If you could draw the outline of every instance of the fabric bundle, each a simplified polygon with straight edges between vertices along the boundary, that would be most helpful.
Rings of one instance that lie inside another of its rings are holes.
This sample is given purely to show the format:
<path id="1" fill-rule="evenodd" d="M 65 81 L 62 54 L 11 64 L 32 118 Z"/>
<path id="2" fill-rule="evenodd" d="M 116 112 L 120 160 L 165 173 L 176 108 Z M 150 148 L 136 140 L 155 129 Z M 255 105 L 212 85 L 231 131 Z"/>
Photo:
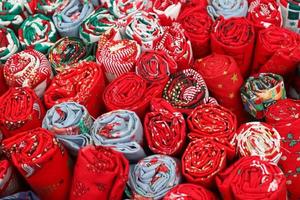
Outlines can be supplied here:
<path id="1" fill-rule="evenodd" d="M 46 15 L 53 15 L 55 11 L 61 9 L 65 6 L 71 1 L 69 0 L 37 0 L 37 6 L 36 8 L 37 12 L 42 13 Z M 35 0 L 31 0 L 33 1 Z"/>
<path id="2" fill-rule="evenodd" d="M 0 195 L 1 197 L 10 195 L 20 190 L 21 186 L 20 183 L 21 183 L 15 170 L 9 161 L 4 159 L 0 161 L 0 178 L 1 176 L 0 185 Z"/>
<path id="3" fill-rule="evenodd" d="M 248 1 L 246 0 L 211 0 L 209 5 L 207 6 L 207 10 L 211 17 L 216 19 L 217 18 L 221 16 L 227 19 L 234 17 L 244 17 L 247 15 L 248 7 Z"/>
<path id="4" fill-rule="evenodd" d="M 181 12 L 179 16 L 177 21 L 181 24 L 187 35 L 190 41 L 192 46 L 193 55 L 194 59 L 201 58 L 208 55 L 211 51 L 210 46 L 210 35 L 213 22 L 211 18 L 207 13 L 207 11 L 199 6 L 196 6 L 196 7 L 185 9 Z"/>
<path id="5" fill-rule="evenodd" d="M 104 72 L 109 82 L 113 81 L 114 79 L 127 72 L 134 71 L 135 64 L 137 60 L 141 53 L 141 48 L 139 44 L 135 41 L 126 39 L 122 39 L 120 32 L 116 29 L 111 28 L 107 31 L 101 35 L 98 43 L 98 48 L 96 54 L 96 59 L 97 63 L 101 64 Z"/>
<path id="6" fill-rule="evenodd" d="M 182 1 L 178 0 L 151 0 L 152 4 L 151 11 L 158 15 L 159 18 L 162 25 L 168 25 L 170 24 L 178 18 L 178 16 L 180 13 L 182 5 Z"/>
<path id="7" fill-rule="evenodd" d="M 281 170 L 276 164 L 261 160 L 260 161 L 260 157 L 252 156 L 242 158 L 235 163 L 224 171 L 225 172 L 220 173 L 216 180 L 219 190 L 224 200 L 240 199 L 259 200 L 263 199 L 266 200 L 282 199 L 286 199 L 286 191 L 285 178 Z"/>
<path id="8" fill-rule="evenodd" d="M 300 102 L 294 100 L 288 99 L 280 100 L 268 108 L 266 114 L 266 122 L 275 128 L 279 133 L 281 137 L 281 144 L 282 155 L 280 160 L 279 165 L 283 171 L 288 181 L 286 181 L 289 197 L 292 200 L 296 200 L 300 198 L 300 192 L 298 186 L 300 183 L 299 169 L 300 151 L 300 147 L 299 143 L 300 139 L 300 117 L 299 119 L 300 111 Z"/>
<path id="9" fill-rule="evenodd" d="M 300 61 L 300 41 L 299 36 L 295 33 L 286 29 L 278 27 L 273 26 L 259 32 L 257 40 L 255 52 L 252 69 L 252 73 L 263 72 L 268 72 L 283 75 L 287 75 L 295 70 L 297 65 Z"/>
<path id="10" fill-rule="evenodd" d="M 180 172 L 181 168 L 179 162 L 175 159 L 171 157 L 164 155 L 153 155 L 147 157 L 140 161 L 130 170 L 129 177 L 129 185 L 133 193 L 133 198 L 149 198 L 154 200 L 158 200 L 163 198 L 169 190 L 170 190 L 181 182 L 181 176 Z"/>
<path id="11" fill-rule="evenodd" d="M 279 134 L 276 129 L 265 123 L 261 122 L 250 122 L 244 124 L 240 126 L 235 137 L 234 136 L 234 141 L 237 146 L 237 151 L 240 157 L 251 156 L 259 156 L 263 160 L 269 161 L 277 164 L 282 154 L 280 147 L 280 140 L 281 138 Z"/>
<path id="12" fill-rule="evenodd" d="M 40 14 L 35 14 L 37 15 L 30 16 L 23 22 L 21 26 L 18 30 L 18 35 L 20 43 L 22 47 L 23 48 L 32 47 L 37 50 L 41 52 L 47 54 L 48 50 L 54 43 L 57 39 L 57 32 L 55 27 L 51 19 L 44 15 Z"/>
<path id="13" fill-rule="evenodd" d="M 266 108 L 275 102 L 280 99 L 286 99 L 286 93 L 284 85 L 283 79 L 280 75 L 269 73 L 261 73 L 254 76 L 250 76 L 243 85 L 241 89 L 241 96 L 244 106 L 245 110 L 255 118 L 260 119 L 264 118 L 264 113 Z"/>
<path id="14" fill-rule="evenodd" d="M 182 114 L 174 109 L 168 102 L 160 98 L 156 98 L 151 101 L 151 112 L 149 112 L 145 115 L 144 126 L 144 130 L 147 142 L 149 147 L 152 152 L 159 154 L 163 154 L 173 156 L 177 155 L 182 152 L 183 146 L 185 145 L 186 131 L 186 126 L 184 118 Z"/>
<path id="15" fill-rule="evenodd" d="M 160 96 L 163 89 L 162 85 L 154 83 L 149 83 L 134 73 L 125 73 L 110 83 L 105 89 L 103 94 L 103 98 L 105 105 L 106 109 L 109 111 L 120 109 L 124 109 L 134 111 L 142 120 L 149 106 L 150 100 L 154 97 Z"/>
<path id="16" fill-rule="evenodd" d="M 255 31 L 250 21 L 244 18 L 233 18 L 226 20 L 224 18 L 220 18 L 215 22 L 211 36 L 211 44 L 212 52 L 220 54 L 223 54 L 231 56 L 235 59 L 243 77 L 246 77 L 250 71 L 250 66 L 252 59 L 252 54 L 254 45 L 255 37 Z"/>
<path id="17" fill-rule="evenodd" d="M 53 21 L 57 29 L 61 36 L 78 37 L 79 35 L 79 28 L 80 26 L 87 17 L 92 13 L 94 9 L 92 4 L 88 1 L 72 0 L 67 2 L 69 3 L 68 4 L 56 10 L 56 11 L 53 16 Z"/>
<path id="18" fill-rule="evenodd" d="M 297 33 L 300 33 L 300 4 L 299 0 L 280 0 L 278 1 L 282 12 L 283 18 L 283 25 L 284 27 L 293 31 Z"/>
<path id="19" fill-rule="evenodd" d="M 21 192 L 13 194 L 14 195 L 7 196 L 3 198 L 0 199 L 3 200 L 41 200 L 31 191 L 27 191 L 25 192 Z"/>
<path id="20" fill-rule="evenodd" d="M 102 199 L 122 199 L 123 192 L 125 188 L 128 178 L 129 168 L 129 164 L 125 157 L 121 154 L 109 148 L 105 147 L 97 146 L 99 147 L 91 146 L 87 146 L 79 151 L 79 153 L 75 167 L 73 180 L 72 187 L 70 194 L 70 200 L 87 199 L 98 199 L 99 197 Z"/>
<path id="21" fill-rule="evenodd" d="M 45 109 L 40 99 L 36 95 L 32 89 L 28 88 L 12 87 L 5 93 L 1 96 L 0 101 L 0 128 L 1 132 L 5 138 L 11 137 L 17 133 L 33 129 L 41 126 L 43 118 L 45 115 Z"/>
<path id="22" fill-rule="evenodd" d="M 62 144 L 69 150 L 72 155 L 77 155 L 78 150 L 86 145 L 93 144 L 90 135 L 90 131 L 93 124 L 93 120 L 84 106 L 74 102 L 62 102 L 64 103 L 57 104 L 47 111 L 46 115 L 43 121 L 42 127 L 51 131 Z"/>
<path id="23" fill-rule="evenodd" d="M 63 102 L 70 101 L 76 102 L 86 107 L 88 111 L 93 117 L 97 117 L 102 109 L 103 105 L 101 96 L 105 87 L 104 77 L 101 69 L 99 65 L 94 62 L 81 62 L 55 76 L 50 85 L 45 93 L 44 98 L 45 105 L 49 109 L 55 105 Z"/>
<path id="24" fill-rule="evenodd" d="M 124 154 L 127 159 L 133 162 L 136 162 L 145 157 L 146 155 L 142 147 L 143 143 L 143 129 L 142 124 L 139 118 L 136 113 L 128 110 L 115 110 L 110 112 L 103 114 L 96 119 L 93 125 L 91 132 L 92 138 L 95 145 L 107 146 L 111 147 L 115 150 Z"/>
<path id="25" fill-rule="evenodd" d="M 13 30 L 9 28 L 3 27 L 5 26 L 0 26 L 0 62 L 3 63 L 12 55 L 18 52 L 20 48 L 20 44 L 18 39 Z"/>
<path id="26" fill-rule="evenodd" d="M 3 72 L 7 85 L 11 87 L 27 87 L 32 88 L 39 97 L 42 97 L 46 88 L 50 83 L 53 75 L 52 74 L 51 66 L 45 55 L 33 49 L 28 49 L 15 54 L 10 57 L 6 62 L 3 69 Z"/>
<path id="27" fill-rule="evenodd" d="M 32 130 L 20 133 L 2 141 L 2 150 L 41 199 L 45 200 L 62 199 L 67 199 L 71 182 L 71 170 L 68 165 L 68 155 L 64 148 L 54 137 L 51 133 L 44 129 L 40 128 L 37 128 Z"/>

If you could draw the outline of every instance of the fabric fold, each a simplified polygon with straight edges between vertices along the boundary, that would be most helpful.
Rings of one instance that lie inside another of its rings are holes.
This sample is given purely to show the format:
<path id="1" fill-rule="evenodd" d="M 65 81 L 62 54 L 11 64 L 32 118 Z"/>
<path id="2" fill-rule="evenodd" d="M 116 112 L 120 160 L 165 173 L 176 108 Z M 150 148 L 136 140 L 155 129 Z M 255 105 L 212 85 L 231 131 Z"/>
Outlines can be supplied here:
<path id="1" fill-rule="evenodd" d="M 211 0 L 208 6 L 207 5 L 207 10 L 211 17 L 215 19 L 221 16 L 227 19 L 234 17 L 244 17 L 247 15 L 248 9 L 248 1 L 246 0 Z"/>
<path id="2" fill-rule="evenodd" d="M 18 39 L 13 30 L 0 25 L 0 61 L 1 63 L 5 63 L 8 58 L 19 51 L 20 47 L 20 44 Z"/>
<path id="3" fill-rule="evenodd" d="M 160 23 L 165 26 L 169 25 L 178 18 L 179 15 L 181 11 L 182 3 L 180 0 L 151 0 L 152 2 L 152 7 L 149 9 L 153 12 L 158 15 Z"/>

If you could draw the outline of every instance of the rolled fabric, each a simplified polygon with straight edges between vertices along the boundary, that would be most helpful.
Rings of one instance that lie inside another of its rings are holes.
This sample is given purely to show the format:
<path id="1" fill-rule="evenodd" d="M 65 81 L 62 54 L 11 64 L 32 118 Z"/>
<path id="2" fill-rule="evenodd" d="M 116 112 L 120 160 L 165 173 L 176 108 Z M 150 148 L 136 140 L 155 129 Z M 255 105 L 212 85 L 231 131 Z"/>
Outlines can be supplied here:
<path id="1" fill-rule="evenodd" d="M 186 69 L 171 75 L 170 78 L 163 91 L 162 97 L 167 100 L 170 104 L 180 112 L 185 114 L 189 114 L 194 108 L 201 104 L 206 104 L 209 100 L 209 93 L 206 85 L 201 75 L 192 69 Z"/>
<path id="2" fill-rule="evenodd" d="M 293 31 L 293 32 L 300 33 L 300 4 L 299 0 L 278 0 L 280 8 L 282 12 L 283 20 L 283 27 Z"/>
<path id="3" fill-rule="evenodd" d="M 277 164 L 282 154 L 280 147 L 280 140 L 281 138 L 279 134 L 276 129 L 265 123 L 261 122 L 250 122 L 244 124 L 240 126 L 234 138 L 234 140 L 237 145 L 237 152 L 241 157 L 250 156 L 259 156 L 260 159 L 275 163 Z"/>
<path id="4" fill-rule="evenodd" d="M 200 6 L 196 6 L 189 9 L 184 9 L 180 14 L 177 21 L 181 24 L 187 35 L 190 41 L 192 46 L 193 56 L 195 59 L 203 57 L 209 55 L 211 51 L 210 46 L 210 35 L 213 22 L 212 20 L 205 10 L 201 7 Z"/>
<path id="5" fill-rule="evenodd" d="M 53 15 L 56 10 L 60 9 L 68 4 L 70 0 L 37 0 L 37 6 L 36 8 L 37 12 L 42 13 L 48 16 L 49 16 Z"/>
<path id="6" fill-rule="evenodd" d="M 0 196 L 3 197 L 10 195 L 20 190 L 21 188 L 21 183 L 17 174 L 15 170 L 11 164 L 8 160 L 1 160 L 0 163 L 0 178 L 1 176 L 0 185 Z M 1 199 L 3 199 L 2 197 Z"/>
<path id="7" fill-rule="evenodd" d="M 112 28 L 107 31 L 101 35 L 98 44 L 98 48 L 96 54 L 96 59 L 97 63 L 101 64 L 104 72 L 109 82 L 113 81 L 114 79 L 127 72 L 133 71 L 137 60 L 141 53 L 141 48 L 139 44 L 135 41 L 127 39 L 122 39 L 119 31 Z"/>
<path id="8" fill-rule="evenodd" d="M 169 156 L 156 154 L 156 155 L 149 156 L 138 162 L 135 166 L 131 168 L 129 175 L 129 185 L 133 192 L 133 196 L 140 196 L 143 198 L 149 198 L 155 200 L 162 199 L 166 194 L 170 190 L 181 182 L 181 176 L 180 172 L 181 168 L 179 162 L 175 159 Z"/>
<path id="9" fill-rule="evenodd" d="M 147 142 L 149 147 L 152 152 L 159 154 L 163 154 L 173 156 L 175 156 L 181 153 L 184 145 L 185 145 L 186 131 L 186 126 L 184 118 L 182 114 L 174 109 L 168 102 L 160 98 L 156 98 L 151 100 L 151 112 L 149 112 L 145 115 L 144 124 L 144 130 Z"/>
<path id="10" fill-rule="evenodd" d="M 255 31 L 250 21 L 245 18 L 233 18 L 226 20 L 224 18 L 220 18 L 215 22 L 211 36 L 211 48 L 213 53 L 228 55 L 233 57 L 237 63 L 240 69 L 241 73 L 243 77 L 247 77 L 250 71 L 250 65 L 252 61 L 252 54 L 254 46 L 255 36 Z"/>
<path id="11" fill-rule="evenodd" d="M 88 54 L 88 50 L 86 46 L 81 39 L 77 38 L 69 37 L 64 37 L 59 40 L 50 48 L 48 56 L 50 62 L 53 70 L 55 73 L 59 73 L 63 71 L 68 68 L 72 67 L 73 65 L 86 58 Z"/>
<path id="12" fill-rule="evenodd" d="M 300 167 L 299 163 L 300 157 L 299 158 L 300 148 L 299 142 L 300 138 L 300 117 L 299 119 L 300 111 L 300 102 L 295 100 L 289 99 L 280 100 L 275 103 L 268 108 L 266 114 L 266 122 L 275 128 L 279 133 L 281 137 L 281 141 L 280 146 L 281 146 L 282 154 L 279 165 L 283 171 L 287 179 L 286 183 L 288 191 L 288 198 L 292 200 L 296 200 L 300 198 L 300 192 L 298 186 L 300 183 L 299 171 Z"/>
<path id="13" fill-rule="evenodd" d="M 3 27 L 5 26 L 0 26 L 0 61 L 1 63 L 5 63 L 8 58 L 12 55 L 18 52 L 20 48 L 20 44 L 18 39 L 13 30 L 9 28 Z"/>
<path id="14" fill-rule="evenodd" d="M 31 191 L 25 191 L 27 192 L 22 192 L 16 193 L 12 195 L 1 198 L 1 200 L 40 200 L 36 195 L 36 194 Z"/>
<path id="15" fill-rule="evenodd" d="M 68 4 L 56 10 L 56 11 L 53 16 L 53 21 L 57 29 L 61 36 L 78 37 L 79 35 L 79 28 L 80 26 L 87 17 L 92 13 L 94 9 L 92 4 L 88 1 L 72 0 L 67 2 L 69 3 Z"/>
<path id="16" fill-rule="evenodd" d="M 181 10 L 182 5 L 182 1 L 178 0 L 153 0 L 149 1 L 152 3 L 151 11 L 158 15 L 161 24 L 165 26 L 170 24 L 177 19 Z"/>
<path id="17" fill-rule="evenodd" d="M 242 101 L 244 105 L 245 110 L 255 118 L 260 119 L 264 118 L 264 113 L 266 108 L 280 99 L 286 99 L 286 93 L 284 85 L 283 78 L 279 75 L 274 74 L 270 73 L 261 73 L 254 76 L 249 77 L 241 88 L 241 95 Z"/>
<path id="18" fill-rule="evenodd" d="M 216 180 L 219 190 L 224 200 L 241 199 L 258 200 L 263 199 L 267 200 L 282 199 L 286 199 L 287 192 L 286 191 L 285 178 L 281 170 L 276 164 L 261 160 L 260 161 L 260 157 L 252 156 L 242 158 L 228 168 L 223 172 L 219 174 Z"/>
<path id="19" fill-rule="evenodd" d="M 24 20 L 24 14 L 23 16 L 24 6 L 24 2 L 20 1 L 10 0 L 6 0 L 1 2 L 0 11 L 0 25 L 12 28 L 18 28 Z"/>
<path id="20" fill-rule="evenodd" d="M 221 16 L 227 19 L 234 17 L 244 17 L 247 15 L 248 9 L 248 1 L 246 0 L 211 0 L 208 6 L 207 5 L 207 10 L 211 17 L 215 19 Z"/>
<path id="21" fill-rule="evenodd" d="M 96 119 L 93 125 L 91 132 L 92 138 L 95 145 L 107 146 L 111 147 L 115 150 L 124 154 L 129 161 L 136 162 L 140 160 L 146 156 L 146 155 L 142 147 L 143 143 L 143 129 L 142 124 L 139 118 L 136 113 L 128 110 L 115 110 L 110 112 L 103 114 Z"/>
<path id="22" fill-rule="evenodd" d="M 300 41 L 299 36 L 295 33 L 284 28 L 282 28 L 273 26 L 259 32 L 256 44 L 255 52 L 252 69 L 252 74 L 259 72 L 259 73 L 266 72 L 274 73 L 282 75 L 287 75 L 291 73 L 295 70 L 297 66 L 300 61 Z"/>
<path id="23" fill-rule="evenodd" d="M 51 19 L 44 15 L 40 14 L 36 14 L 32 16 L 30 16 L 23 22 L 21 26 L 18 30 L 18 35 L 22 48 L 32 47 L 37 50 L 45 54 L 49 51 L 48 50 L 54 43 L 57 39 L 57 32 L 53 23 Z"/>
<path id="24" fill-rule="evenodd" d="M 146 112 L 149 106 L 150 101 L 152 98 L 160 96 L 163 89 L 163 86 L 159 84 L 152 84 L 143 79 L 139 76 L 134 73 L 125 73 L 110 83 L 105 89 L 103 96 L 103 100 L 105 104 L 106 109 L 109 111 L 120 109 L 124 109 L 133 111 L 142 119 Z"/>
<path id="25" fill-rule="evenodd" d="M 0 97 L 8 90 L 8 86 L 5 79 L 3 72 L 3 64 L 2 66 L 0 62 Z"/>
<path id="26" fill-rule="evenodd" d="M 3 71 L 4 77 L 8 86 L 13 87 L 28 87 L 34 90 L 36 94 L 40 97 L 42 97 L 46 88 L 50 83 L 53 76 L 50 64 L 45 55 L 33 49 L 28 49 L 15 54 L 8 58 L 4 66 Z"/>
<path id="27" fill-rule="evenodd" d="M 64 103 L 57 104 L 47 111 L 46 115 L 43 120 L 42 127 L 52 132 L 56 137 L 69 151 L 73 155 L 77 155 L 79 149 L 90 144 L 92 144 L 92 140 L 90 136 L 90 131 L 93 124 L 93 120 L 85 107 L 77 103 L 73 102 L 62 102 Z"/>
<path id="28" fill-rule="evenodd" d="M 129 164 L 125 157 L 122 154 L 115 151 L 110 148 L 98 146 L 99 147 L 91 146 L 87 146 L 79 151 L 79 153 L 75 167 L 73 180 L 72 187 L 69 200 L 88 199 L 96 199 L 100 197 L 104 199 L 122 199 L 123 192 L 125 188 L 128 179 L 129 169 Z"/>
<path id="29" fill-rule="evenodd" d="M 103 74 L 101 69 L 99 65 L 94 62 L 81 62 L 68 69 L 67 69 L 59 74 L 53 79 L 44 96 L 44 101 L 47 108 L 49 109 L 55 105 L 64 102 L 71 101 L 76 102 L 86 107 L 88 111 L 93 117 L 97 117 L 100 113 L 103 108 L 103 104 L 101 96 L 105 88 L 105 84 Z"/>
<path id="30" fill-rule="evenodd" d="M 12 87 L 5 93 L 1 96 L 0 101 L 0 128 L 1 132 L 5 138 L 10 137 L 18 133 L 36 128 L 41 126 L 43 118 L 45 115 L 45 109 L 40 99 L 36 95 L 32 89 L 28 88 Z"/>
<path id="31" fill-rule="evenodd" d="M 25 178 L 28 183 L 41 199 L 45 200 L 62 199 L 67 199 L 69 192 L 69 188 L 71 184 L 71 170 L 68 163 L 69 157 L 63 146 L 59 143 L 49 131 L 41 128 L 37 128 L 29 131 L 23 132 L 2 141 L 2 150 L 18 170 L 21 175 Z"/>
<path id="32" fill-rule="evenodd" d="M 193 60 L 193 54 L 192 50 L 191 43 L 186 36 L 186 32 L 180 24 L 176 22 L 175 22 L 170 26 L 166 27 L 162 36 L 160 40 L 156 42 L 154 46 L 154 50 L 157 50 L 165 52 L 177 63 L 179 71 L 180 70 L 185 69 L 190 67 L 191 64 L 192 66 Z"/>
<path id="33" fill-rule="evenodd" d="M 217 200 L 217 197 L 210 191 L 203 187 L 199 185 L 187 183 L 183 183 L 185 184 L 180 184 L 175 187 L 168 192 L 164 197 L 163 200 Z"/>

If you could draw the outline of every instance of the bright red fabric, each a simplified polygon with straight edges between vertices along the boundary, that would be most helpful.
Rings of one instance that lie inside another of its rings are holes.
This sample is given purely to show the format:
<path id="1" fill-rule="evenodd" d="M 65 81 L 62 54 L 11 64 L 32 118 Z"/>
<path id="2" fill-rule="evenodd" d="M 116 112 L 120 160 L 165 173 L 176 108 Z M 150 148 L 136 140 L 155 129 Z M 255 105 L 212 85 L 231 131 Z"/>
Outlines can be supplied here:
<path id="1" fill-rule="evenodd" d="M 0 65 L 0 96 L 5 93 L 8 89 L 8 87 L 5 80 L 3 73 L 3 67 L 4 66 Z"/>

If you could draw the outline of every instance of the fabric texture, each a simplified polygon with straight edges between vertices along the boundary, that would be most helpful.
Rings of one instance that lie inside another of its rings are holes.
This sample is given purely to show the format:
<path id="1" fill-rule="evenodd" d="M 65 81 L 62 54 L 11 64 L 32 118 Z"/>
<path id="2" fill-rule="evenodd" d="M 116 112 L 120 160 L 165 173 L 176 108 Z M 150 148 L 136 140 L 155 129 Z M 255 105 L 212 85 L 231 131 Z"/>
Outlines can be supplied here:
<path id="1" fill-rule="evenodd" d="M 300 33 L 300 4 L 299 0 L 278 0 L 280 7 L 282 11 L 283 21 L 283 25 L 284 27 L 297 33 Z"/>
<path id="2" fill-rule="evenodd" d="M 180 13 L 182 5 L 182 1 L 178 0 L 151 0 L 152 5 L 153 6 L 149 9 L 153 12 L 158 15 L 159 18 L 162 25 L 167 26 L 165 25 L 170 25 L 171 23 L 177 19 Z"/>
<path id="3" fill-rule="evenodd" d="M 56 10 L 60 9 L 73 0 L 37 0 L 37 5 L 36 9 L 38 13 L 42 13 L 46 15 L 53 15 Z"/>
<path id="4" fill-rule="evenodd" d="M 14 195 L 7 196 L 3 198 L 0 199 L 3 200 L 40 200 L 36 195 L 36 194 L 31 191 L 27 191 L 25 192 L 21 192 L 13 194 Z"/>
<path id="5" fill-rule="evenodd" d="M 16 171 L 12 165 L 8 160 L 4 159 L 3 158 L 0 162 L 0 178 L 1 176 L 0 185 L 0 197 L 3 197 L 8 196 L 20 190 L 21 188 L 21 182 L 18 175 Z"/>
<path id="6" fill-rule="evenodd" d="M 234 17 L 244 17 L 247 15 L 248 7 L 248 1 L 246 0 L 211 0 L 208 6 L 207 5 L 207 10 L 211 17 L 216 19 L 217 18 L 221 16 L 227 19 Z"/>
<path id="7" fill-rule="evenodd" d="M 8 58 L 12 55 L 18 52 L 20 48 L 20 44 L 18 39 L 13 30 L 9 28 L 2 26 L 0 26 L 0 61 L 1 63 L 5 63 Z"/>
<path id="8" fill-rule="evenodd" d="M 2 96 L 8 89 L 9 88 L 7 84 L 4 76 L 3 69 L 4 68 L 3 65 L 0 64 L 0 96 Z"/>

